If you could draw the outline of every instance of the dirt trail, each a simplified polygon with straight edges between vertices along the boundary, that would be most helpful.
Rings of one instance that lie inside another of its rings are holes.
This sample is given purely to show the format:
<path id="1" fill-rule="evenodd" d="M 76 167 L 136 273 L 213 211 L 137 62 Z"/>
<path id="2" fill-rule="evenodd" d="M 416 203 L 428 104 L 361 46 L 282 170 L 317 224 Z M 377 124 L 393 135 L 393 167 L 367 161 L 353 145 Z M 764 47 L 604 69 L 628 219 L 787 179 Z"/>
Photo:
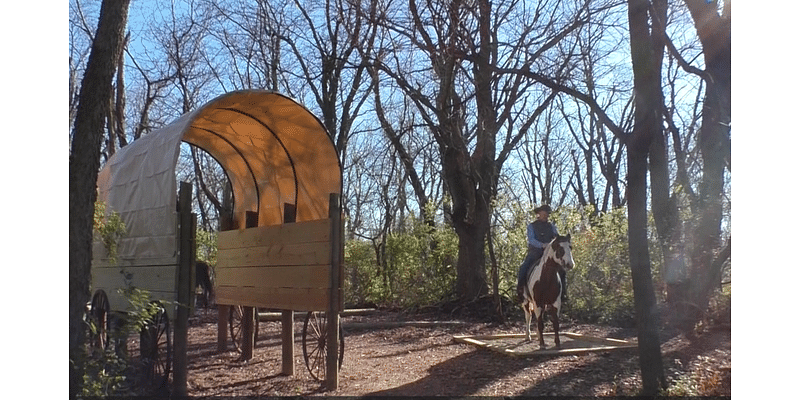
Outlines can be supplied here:
<path id="1" fill-rule="evenodd" d="M 216 354 L 216 310 L 209 310 L 206 315 L 202 310 L 192 319 L 189 335 L 189 361 L 188 388 L 190 396 L 285 396 L 308 395 L 352 396 L 373 395 L 433 396 L 437 395 L 460 396 L 595 396 L 635 394 L 639 386 L 637 353 L 635 349 L 577 355 L 528 358 L 515 358 L 453 341 L 453 335 L 487 335 L 522 332 L 522 321 L 506 325 L 470 321 L 460 324 L 418 324 L 408 325 L 388 324 L 382 329 L 379 321 L 399 321 L 410 317 L 391 312 L 341 318 L 345 331 L 345 354 L 338 391 L 324 392 L 324 386 L 311 377 L 304 364 L 301 345 L 302 318 L 295 317 L 295 376 L 281 376 L 280 322 L 262 322 L 253 360 L 240 362 L 235 351 Z M 692 342 L 677 333 L 662 332 L 664 364 L 670 381 L 693 388 L 700 395 L 730 395 L 731 355 L 730 328 L 709 330 Z M 562 325 L 562 331 L 627 340 L 635 340 L 635 330 L 593 325 L 566 324 Z M 427 319 L 448 320 L 448 316 L 434 316 Z"/>

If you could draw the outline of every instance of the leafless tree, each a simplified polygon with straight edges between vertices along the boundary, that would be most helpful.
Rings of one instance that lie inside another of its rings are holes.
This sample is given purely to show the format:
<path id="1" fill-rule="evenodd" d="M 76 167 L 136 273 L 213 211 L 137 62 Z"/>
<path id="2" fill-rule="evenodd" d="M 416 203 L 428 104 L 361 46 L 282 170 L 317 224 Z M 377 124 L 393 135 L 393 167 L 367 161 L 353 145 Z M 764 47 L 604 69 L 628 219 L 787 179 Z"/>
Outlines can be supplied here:
<path id="1" fill-rule="evenodd" d="M 91 275 L 93 211 L 97 194 L 96 183 L 100 162 L 100 150 L 108 104 L 106 96 L 97 96 L 98 93 L 110 93 L 116 63 L 121 52 L 127 17 L 129 1 L 104 1 L 101 8 L 97 30 L 81 84 L 75 115 L 70 156 L 69 203 L 69 226 L 70 268 L 69 291 L 70 295 L 69 318 L 69 342 L 70 356 L 77 364 L 70 363 L 70 397 L 74 398 L 78 393 L 82 372 L 78 354 L 84 341 L 83 315 L 85 306 L 90 297 L 89 287 Z"/>
<path id="2" fill-rule="evenodd" d="M 697 139 L 703 160 L 702 179 L 698 192 L 699 220 L 693 233 L 693 239 L 696 244 L 690 256 L 690 273 L 693 278 L 689 287 L 688 300 L 696 307 L 691 321 L 697 321 L 707 307 L 712 290 L 719 285 L 722 264 L 731 256 L 730 236 L 723 245 L 721 241 L 721 224 L 723 217 L 723 205 L 726 167 L 730 171 L 731 161 L 731 140 L 730 136 L 731 118 L 731 10 L 730 0 L 726 0 L 721 11 L 717 1 L 684 0 L 694 22 L 698 37 L 702 45 L 705 69 L 700 72 L 705 84 L 702 119 Z"/>
<path id="3" fill-rule="evenodd" d="M 628 180 L 628 227 L 630 262 L 634 291 L 634 302 L 638 332 L 640 367 L 642 378 L 642 394 L 655 395 L 660 387 L 666 387 L 658 333 L 659 327 L 659 317 L 657 313 L 655 293 L 652 281 L 650 256 L 647 243 L 647 183 L 648 157 L 651 147 L 663 138 L 662 118 L 663 96 L 661 84 L 661 75 L 664 44 L 661 35 L 666 27 L 658 21 L 665 22 L 666 0 L 656 0 L 652 2 L 645 0 L 628 0 L 628 6 L 632 64 L 634 77 L 635 105 L 633 130 L 627 140 Z"/>
<path id="4" fill-rule="evenodd" d="M 491 213 L 491 200 L 496 192 L 500 172 L 504 164 L 554 97 L 553 91 L 534 87 L 534 82 L 518 75 L 503 73 L 502 69 L 536 65 L 558 76 L 571 69 L 570 61 L 554 56 L 557 46 L 570 46 L 565 41 L 582 23 L 587 3 L 575 2 L 566 10 L 545 2 L 534 6 L 523 2 L 458 1 L 447 3 L 431 1 L 410 1 L 407 9 L 397 4 L 372 2 L 364 13 L 382 27 L 374 55 L 367 61 L 392 83 L 381 87 L 381 94 L 394 89 L 413 102 L 416 112 L 437 145 L 441 161 L 444 184 L 452 204 L 450 217 L 459 239 L 459 258 L 457 264 L 457 295 L 470 300 L 487 292 L 484 245 Z M 381 97 L 382 105 L 399 101 L 396 95 Z"/>

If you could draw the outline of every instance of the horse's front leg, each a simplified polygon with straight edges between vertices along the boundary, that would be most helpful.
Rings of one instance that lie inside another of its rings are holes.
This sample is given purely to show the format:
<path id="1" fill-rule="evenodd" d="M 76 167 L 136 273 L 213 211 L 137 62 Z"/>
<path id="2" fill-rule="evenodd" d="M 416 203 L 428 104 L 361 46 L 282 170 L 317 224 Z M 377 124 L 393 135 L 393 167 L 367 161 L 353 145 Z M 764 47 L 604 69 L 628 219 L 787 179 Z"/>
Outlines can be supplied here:
<path id="1" fill-rule="evenodd" d="M 546 347 L 543 336 L 544 326 L 544 310 L 541 310 L 541 312 L 537 313 L 537 326 L 538 334 L 540 349 L 546 349 Z"/>
<path id="2" fill-rule="evenodd" d="M 551 306 L 549 309 L 551 320 L 553 324 L 554 330 L 554 337 L 555 345 L 556 349 L 561 349 L 559 334 L 559 330 L 558 309 Z"/>
<path id="3" fill-rule="evenodd" d="M 530 330 L 531 318 L 531 311 L 528 303 L 524 303 L 523 306 L 525 317 L 526 322 L 525 325 L 526 341 L 531 341 L 531 334 Z"/>

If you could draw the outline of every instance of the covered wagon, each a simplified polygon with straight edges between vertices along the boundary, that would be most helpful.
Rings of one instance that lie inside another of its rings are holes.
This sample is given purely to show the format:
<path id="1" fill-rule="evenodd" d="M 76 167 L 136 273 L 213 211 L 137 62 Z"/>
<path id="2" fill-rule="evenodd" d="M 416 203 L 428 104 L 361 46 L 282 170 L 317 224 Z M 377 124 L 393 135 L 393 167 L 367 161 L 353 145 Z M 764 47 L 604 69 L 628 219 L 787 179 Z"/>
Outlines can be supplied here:
<path id="1" fill-rule="evenodd" d="M 221 217 L 224 232 L 219 233 L 215 287 L 221 327 L 229 325 L 231 308 L 243 309 L 246 316 L 252 316 L 256 306 L 283 310 L 284 373 L 293 373 L 293 352 L 292 311 L 324 311 L 329 326 L 319 344 L 340 342 L 339 315 L 342 308 L 341 284 L 342 222 L 339 197 L 342 190 L 342 170 L 336 149 L 322 123 L 301 104 L 279 93 L 260 90 L 242 90 L 221 95 L 194 111 L 120 149 L 101 170 L 98 179 L 99 200 L 105 202 L 107 212 L 118 212 L 127 228 L 127 234 L 118 241 L 117 261 L 111 263 L 102 244 L 95 244 L 92 268 L 92 287 L 98 307 L 113 312 L 126 312 L 128 305 L 117 289 L 128 287 L 146 289 L 154 300 L 163 302 L 162 332 L 152 342 L 166 344 L 166 362 L 154 372 L 166 381 L 174 359 L 174 381 L 177 393 L 185 392 L 187 319 L 194 287 L 194 218 L 191 207 L 191 186 L 182 182 L 179 189 L 175 172 L 182 141 L 203 149 L 217 161 L 226 173 L 232 189 L 232 210 Z M 329 387 L 337 385 L 336 361 L 341 355 L 340 346 L 329 346 L 322 352 Z M 220 349 L 224 351 L 227 329 L 220 328 Z M 245 332 L 252 336 L 251 318 L 245 320 Z M 174 329 L 174 341 L 169 337 Z"/>

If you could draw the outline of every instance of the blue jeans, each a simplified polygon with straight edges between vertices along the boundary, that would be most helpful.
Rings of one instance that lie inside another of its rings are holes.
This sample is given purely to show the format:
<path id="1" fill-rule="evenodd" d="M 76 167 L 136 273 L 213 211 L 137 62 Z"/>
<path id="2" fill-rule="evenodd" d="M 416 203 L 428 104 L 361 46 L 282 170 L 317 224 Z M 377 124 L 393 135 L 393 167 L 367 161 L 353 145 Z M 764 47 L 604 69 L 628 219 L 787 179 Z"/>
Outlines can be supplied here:
<path id="1" fill-rule="evenodd" d="M 543 255 L 543 249 L 529 246 L 527 255 L 520 267 L 518 274 L 518 286 L 523 286 L 526 282 L 527 276 L 531 266 L 535 265 Z"/>

